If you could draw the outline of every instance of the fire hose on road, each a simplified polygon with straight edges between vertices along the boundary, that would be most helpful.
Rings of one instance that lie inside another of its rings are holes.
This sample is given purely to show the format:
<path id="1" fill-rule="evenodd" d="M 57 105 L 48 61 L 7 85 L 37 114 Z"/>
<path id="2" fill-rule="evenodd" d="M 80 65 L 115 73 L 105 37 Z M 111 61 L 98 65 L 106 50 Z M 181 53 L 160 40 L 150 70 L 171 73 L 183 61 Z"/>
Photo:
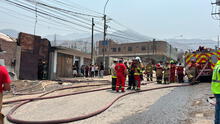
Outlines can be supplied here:
<path id="1" fill-rule="evenodd" d="M 55 96 L 43 97 L 44 96 L 55 91 L 48 92 L 36 98 L 24 99 L 20 100 L 16 100 L 12 101 L 4 102 L 4 104 L 18 102 L 23 101 L 10 110 L 8 114 L 7 113 L 7 118 L 10 122 L 18 124 L 52 124 L 63 123 L 67 123 L 81 120 L 89 118 L 97 115 L 103 112 L 112 106 L 115 102 L 121 98 L 131 94 L 137 94 L 135 93 L 145 92 L 162 89 L 169 88 L 178 87 L 182 87 L 191 86 L 191 84 L 180 84 L 182 85 L 177 84 L 179 85 L 165 86 L 155 88 L 147 89 L 136 92 L 135 91 L 127 93 L 125 93 L 119 96 L 102 108 L 94 112 L 84 115 L 76 117 L 64 119 L 57 120 L 39 121 L 30 121 L 20 120 L 12 117 L 13 113 L 19 108 L 21 107 L 21 106 L 34 101 L 36 100 L 40 100 L 56 98 L 61 97 L 72 95 L 87 93 L 94 92 L 98 91 L 112 89 L 110 88 L 103 88 L 92 90 L 85 91 L 72 93 L 60 95 Z M 204 67 L 197 77 L 195 78 L 198 79 L 205 67 Z M 62 88 L 58 90 L 65 90 Z"/>
<path id="2" fill-rule="evenodd" d="M 119 96 L 112 101 L 107 105 L 100 109 L 94 112 L 84 115 L 76 117 L 64 119 L 58 120 L 39 121 L 28 121 L 16 119 L 12 117 L 13 113 L 20 107 L 25 104 L 29 103 L 35 100 L 41 100 L 46 99 L 43 97 L 45 94 L 41 96 L 41 97 L 43 98 L 34 99 L 34 100 L 32 99 L 27 100 L 20 103 L 10 110 L 8 114 L 7 113 L 7 118 L 10 122 L 20 124 L 50 124 L 65 123 L 77 121 L 89 118 L 99 114 L 103 112 L 113 105 L 116 101 L 123 97 L 128 95 L 137 93 L 150 91 L 155 90 L 163 89 L 166 88 L 179 87 L 192 86 L 189 84 L 183 84 L 185 85 L 180 85 L 164 86 L 156 88 L 147 89 L 136 92 L 131 92 L 123 94 Z M 104 90 L 111 89 L 109 88 L 102 88 L 100 89 L 99 89 L 87 91 L 72 93 L 71 95 L 73 95 L 85 93 L 94 92 Z M 54 98 L 65 96 L 67 96 L 66 93 L 65 95 L 53 97 Z M 71 94 L 67 94 L 69 95 Z"/>

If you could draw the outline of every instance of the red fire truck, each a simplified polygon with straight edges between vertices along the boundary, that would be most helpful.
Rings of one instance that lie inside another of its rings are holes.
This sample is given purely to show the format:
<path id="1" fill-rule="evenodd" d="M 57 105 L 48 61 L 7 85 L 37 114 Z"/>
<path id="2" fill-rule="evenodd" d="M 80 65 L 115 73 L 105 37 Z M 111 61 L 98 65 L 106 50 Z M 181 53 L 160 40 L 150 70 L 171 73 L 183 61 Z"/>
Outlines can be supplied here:
<path id="1" fill-rule="evenodd" d="M 198 51 L 189 52 L 185 54 L 185 67 L 189 66 L 191 64 L 191 60 L 196 60 L 196 62 L 198 65 L 198 74 L 200 74 L 199 78 L 197 79 L 202 82 L 203 81 L 211 81 L 211 80 L 213 69 L 218 60 L 220 60 L 220 50 L 210 50 L 212 49 L 208 50 L 206 49 L 201 51 L 196 50 Z"/>

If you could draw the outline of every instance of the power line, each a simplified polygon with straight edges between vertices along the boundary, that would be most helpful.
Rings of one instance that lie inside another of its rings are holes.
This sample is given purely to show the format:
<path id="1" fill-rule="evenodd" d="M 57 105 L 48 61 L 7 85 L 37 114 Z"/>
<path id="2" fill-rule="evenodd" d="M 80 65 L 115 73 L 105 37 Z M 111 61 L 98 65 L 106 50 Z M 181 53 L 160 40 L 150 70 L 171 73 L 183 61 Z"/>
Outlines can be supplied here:
<path id="1" fill-rule="evenodd" d="M 62 18 L 58 17 L 54 15 L 48 14 L 48 13 L 37 10 L 38 13 L 44 15 L 54 18 L 61 21 L 73 24 L 77 26 L 82 27 L 86 29 L 89 29 L 89 27 L 79 24 L 73 22 Z M 36 11 L 35 10 L 29 7 L 23 5 L 9 0 L 4 0 L 20 8 L 24 8 L 32 11 Z M 76 30 L 80 30 L 83 31 L 83 30 L 75 28 Z"/>

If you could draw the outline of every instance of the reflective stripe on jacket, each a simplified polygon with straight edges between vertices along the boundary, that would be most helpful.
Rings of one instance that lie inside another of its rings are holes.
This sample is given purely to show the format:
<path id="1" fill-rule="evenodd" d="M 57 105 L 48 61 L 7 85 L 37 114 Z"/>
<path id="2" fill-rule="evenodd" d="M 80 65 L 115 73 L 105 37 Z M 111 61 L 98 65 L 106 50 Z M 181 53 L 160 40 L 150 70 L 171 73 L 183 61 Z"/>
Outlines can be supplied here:
<path id="1" fill-rule="evenodd" d="M 220 94 L 220 61 L 218 61 L 218 62 L 214 68 L 212 77 L 211 90 L 213 94 Z"/>

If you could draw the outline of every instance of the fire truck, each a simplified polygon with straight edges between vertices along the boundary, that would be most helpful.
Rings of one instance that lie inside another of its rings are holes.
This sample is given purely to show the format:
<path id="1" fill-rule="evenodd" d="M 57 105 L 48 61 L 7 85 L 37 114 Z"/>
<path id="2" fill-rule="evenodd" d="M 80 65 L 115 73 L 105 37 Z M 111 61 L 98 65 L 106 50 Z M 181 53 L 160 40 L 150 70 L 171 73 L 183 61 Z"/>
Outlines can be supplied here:
<path id="1" fill-rule="evenodd" d="M 185 67 L 192 65 L 191 64 L 191 60 L 195 60 L 198 66 L 198 74 L 200 74 L 199 78 L 196 80 L 201 82 L 206 81 L 211 81 L 212 75 L 212 74 L 214 67 L 218 60 L 220 60 L 220 50 L 210 50 L 204 49 L 206 50 L 199 51 L 199 50 L 191 52 L 187 52 L 185 55 Z"/>

